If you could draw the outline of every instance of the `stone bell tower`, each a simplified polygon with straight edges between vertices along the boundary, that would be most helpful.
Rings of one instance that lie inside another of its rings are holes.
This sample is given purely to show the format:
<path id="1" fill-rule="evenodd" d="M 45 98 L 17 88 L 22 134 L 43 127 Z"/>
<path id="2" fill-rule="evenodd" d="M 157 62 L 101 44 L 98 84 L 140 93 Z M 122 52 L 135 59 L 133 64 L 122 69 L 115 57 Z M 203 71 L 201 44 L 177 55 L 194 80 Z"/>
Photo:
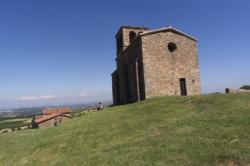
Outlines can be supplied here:
<path id="1" fill-rule="evenodd" d="M 129 46 L 134 40 L 136 38 L 142 33 L 148 31 L 149 29 L 145 27 L 140 27 L 126 26 L 122 26 L 117 33 L 115 37 L 116 39 L 117 52 L 117 56 Z"/>

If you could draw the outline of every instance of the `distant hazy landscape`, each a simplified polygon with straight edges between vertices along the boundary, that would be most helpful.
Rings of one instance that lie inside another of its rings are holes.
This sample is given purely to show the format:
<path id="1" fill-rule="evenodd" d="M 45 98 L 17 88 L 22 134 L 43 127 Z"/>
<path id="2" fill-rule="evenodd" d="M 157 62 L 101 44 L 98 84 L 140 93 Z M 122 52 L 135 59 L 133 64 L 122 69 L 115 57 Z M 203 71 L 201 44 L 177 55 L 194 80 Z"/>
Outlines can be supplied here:
<path id="1" fill-rule="evenodd" d="M 0 108 L 0 118 L 3 117 L 13 117 L 28 116 L 37 115 L 35 114 L 40 113 L 43 108 L 48 107 L 68 107 L 74 110 L 75 109 L 84 109 L 90 107 L 95 107 L 97 104 L 97 102 L 89 102 L 91 103 L 80 104 L 62 105 L 50 105 L 46 106 L 28 107 L 10 107 L 6 108 L 4 107 Z M 106 105 L 109 105 L 113 102 L 109 101 L 104 101 L 105 106 Z"/>
<path id="2" fill-rule="evenodd" d="M 41 106 L 39 107 L 30 107 L 24 108 L 26 107 L 18 108 L 0 108 L 0 133 L 1 135 L 1 130 L 18 130 L 22 127 L 26 127 L 24 126 L 31 127 L 31 119 L 36 116 L 41 114 L 42 109 L 46 107 L 47 106 Z M 49 107 L 67 107 L 71 108 L 74 112 L 78 112 L 80 110 L 84 110 L 88 108 L 93 108 L 97 106 L 97 103 L 88 103 L 84 104 L 66 105 L 54 105 Z M 106 106 L 111 104 L 111 102 L 109 101 L 105 101 L 104 104 Z"/>

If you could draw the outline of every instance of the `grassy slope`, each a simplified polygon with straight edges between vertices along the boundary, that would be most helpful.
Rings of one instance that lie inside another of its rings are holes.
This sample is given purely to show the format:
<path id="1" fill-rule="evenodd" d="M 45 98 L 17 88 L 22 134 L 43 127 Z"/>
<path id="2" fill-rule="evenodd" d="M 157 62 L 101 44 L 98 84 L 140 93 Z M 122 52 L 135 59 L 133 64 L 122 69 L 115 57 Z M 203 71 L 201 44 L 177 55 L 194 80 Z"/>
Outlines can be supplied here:
<path id="1" fill-rule="evenodd" d="M 2 129 L 11 128 L 9 129 L 16 128 L 26 126 L 30 124 L 31 118 L 18 118 L 16 119 L 13 118 L 4 120 L 1 121 L 0 119 L 0 130 Z"/>
<path id="2" fill-rule="evenodd" d="M 250 94 L 236 94 L 232 95 L 213 95 L 190 97 L 170 97 L 156 98 L 134 104 L 108 108 L 104 112 L 90 113 L 83 117 L 79 117 L 67 122 L 60 127 L 44 130 L 31 130 L 14 132 L 0 135 L 0 165 L 109 165 L 150 165 L 231 165 L 245 165 L 250 164 Z"/>

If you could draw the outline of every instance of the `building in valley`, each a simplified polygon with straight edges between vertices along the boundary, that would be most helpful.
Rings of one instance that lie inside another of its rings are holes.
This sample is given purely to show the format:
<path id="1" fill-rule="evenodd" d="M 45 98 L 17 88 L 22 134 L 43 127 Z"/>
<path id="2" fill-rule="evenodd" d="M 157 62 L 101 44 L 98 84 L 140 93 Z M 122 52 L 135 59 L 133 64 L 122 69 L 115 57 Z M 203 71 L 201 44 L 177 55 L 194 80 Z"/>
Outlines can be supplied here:
<path id="1" fill-rule="evenodd" d="M 72 110 L 68 108 L 47 108 L 42 110 L 42 115 L 34 117 L 32 121 L 32 128 L 47 128 L 54 127 L 59 125 L 68 119 L 72 118 L 71 114 Z"/>

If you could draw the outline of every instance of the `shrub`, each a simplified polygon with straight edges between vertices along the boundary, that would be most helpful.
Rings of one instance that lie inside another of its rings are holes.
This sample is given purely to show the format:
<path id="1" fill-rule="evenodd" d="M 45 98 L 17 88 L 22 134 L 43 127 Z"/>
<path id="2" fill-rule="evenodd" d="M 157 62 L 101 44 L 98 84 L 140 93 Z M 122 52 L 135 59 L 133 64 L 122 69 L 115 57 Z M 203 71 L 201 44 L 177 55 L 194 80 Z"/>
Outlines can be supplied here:
<path id="1" fill-rule="evenodd" d="M 239 88 L 242 89 L 250 90 L 250 85 L 245 85 L 241 87 Z"/>

